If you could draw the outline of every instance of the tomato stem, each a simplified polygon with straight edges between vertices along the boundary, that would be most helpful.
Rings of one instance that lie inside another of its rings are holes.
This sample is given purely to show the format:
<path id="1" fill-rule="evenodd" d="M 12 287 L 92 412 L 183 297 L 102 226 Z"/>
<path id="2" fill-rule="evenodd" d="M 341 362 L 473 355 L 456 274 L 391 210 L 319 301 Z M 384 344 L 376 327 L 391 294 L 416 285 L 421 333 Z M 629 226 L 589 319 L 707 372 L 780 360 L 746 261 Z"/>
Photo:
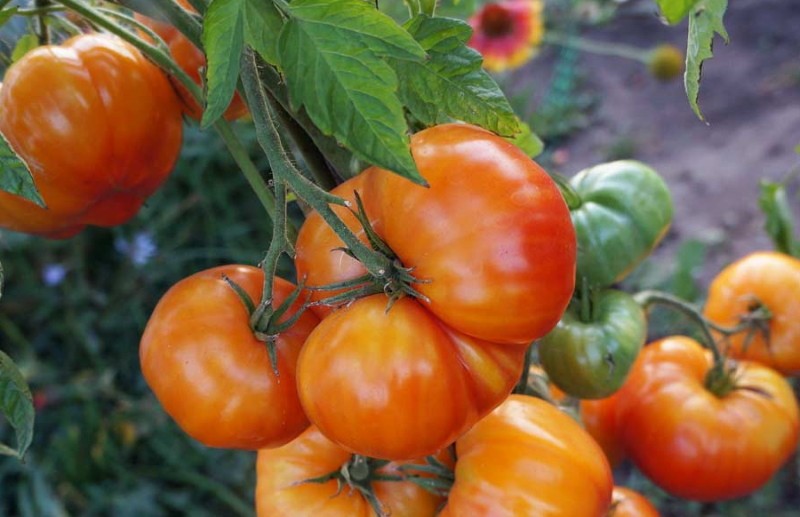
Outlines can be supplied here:
<path id="1" fill-rule="evenodd" d="M 255 125 L 257 138 L 269 161 L 275 181 L 284 181 L 296 194 L 301 199 L 305 201 L 318 212 L 373 277 L 385 279 L 393 267 L 390 258 L 372 249 L 357 238 L 329 206 L 330 201 L 337 200 L 343 205 L 348 206 L 344 201 L 332 196 L 320 187 L 303 176 L 292 163 L 281 141 L 274 114 L 260 81 L 256 56 L 249 47 L 243 53 L 241 72 L 245 92 Z"/>
<path id="2" fill-rule="evenodd" d="M 712 352 L 715 365 L 724 366 L 724 359 L 711 332 L 711 327 L 708 321 L 696 307 L 689 303 L 669 293 L 653 290 L 645 290 L 634 295 L 634 299 L 646 310 L 652 305 L 659 304 L 675 309 L 696 322 L 700 328 L 703 336 L 706 347 Z"/>
<path id="3" fill-rule="evenodd" d="M 592 53 L 629 59 L 644 63 L 648 63 L 649 52 L 628 45 L 590 40 L 574 36 L 548 31 L 543 37 L 543 42 L 554 45 L 588 52 Z"/>
<path id="4" fill-rule="evenodd" d="M 35 0 L 34 4 L 36 13 L 37 18 L 36 29 L 39 45 L 49 45 L 51 40 L 50 32 L 47 21 L 47 14 L 54 9 L 59 9 L 56 7 L 52 6 L 50 0 Z"/>

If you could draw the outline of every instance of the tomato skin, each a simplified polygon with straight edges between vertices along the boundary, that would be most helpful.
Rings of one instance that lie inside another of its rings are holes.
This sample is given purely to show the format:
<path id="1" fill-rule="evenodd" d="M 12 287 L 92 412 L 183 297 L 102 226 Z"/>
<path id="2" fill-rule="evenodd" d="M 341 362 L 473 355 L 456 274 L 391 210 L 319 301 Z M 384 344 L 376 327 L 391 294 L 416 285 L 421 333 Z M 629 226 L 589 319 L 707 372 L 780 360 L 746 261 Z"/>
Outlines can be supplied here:
<path id="1" fill-rule="evenodd" d="M 298 278 L 304 281 L 306 286 L 321 286 L 358 278 L 368 273 L 363 265 L 343 251 L 344 243 L 315 210 L 306 219 L 299 232 L 295 246 L 295 264 Z M 355 192 L 359 193 L 370 221 L 375 224 L 375 218 L 370 216 L 375 211 L 371 209 L 371 197 L 363 198 L 365 182 L 367 175 L 359 174 L 331 190 L 330 193 L 349 201 L 355 209 Z M 368 243 L 364 230 L 355 216 L 345 206 L 331 205 L 333 211 L 362 242 Z M 317 301 L 341 293 L 343 290 L 311 290 L 311 301 Z M 311 308 L 321 318 L 331 313 L 333 308 L 323 305 L 316 305 Z"/>
<path id="2" fill-rule="evenodd" d="M 455 482 L 451 489 L 447 505 L 439 517 L 499 517 L 534 516 L 604 517 L 609 509 L 613 485 L 611 471 L 600 448 L 573 419 L 548 403 L 532 397 L 513 395 L 456 441 L 457 460 L 455 470 Z"/>
<path id="3" fill-rule="evenodd" d="M 759 362 L 777 370 L 786 375 L 800 375 L 800 295 L 800 260 L 777 252 L 757 252 L 748 255 L 726 267 L 712 281 L 704 311 L 706 317 L 722 326 L 734 326 L 740 323 L 740 318 L 747 315 L 750 304 L 757 300 L 771 312 L 772 316 L 768 324 L 770 341 L 768 345 L 763 332 L 754 332 L 746 350 L 744 346 L 749 332 L 743 331 L 728 338 L 730 356 Z"/>
<path id="4" fill-rule="evenodd" d="M 539 341 L 539 359 L 550 380 L 564 392 L 581 399 L 596 399 L 608 397 L 621 387 L 646 338 L 647 324 L 643 308 L 629 295 L 619 290 L 603 290 L 593 300 L 592 321 L 582 322 L 579 307 L 574 304 L 562 317 L 559 325 Z"/>
<path id="5" fill-rule="evenodd" d="M 197 47 L 177 29 L 168 23 L 160 22 L 139 14 L 135 14 L 136 19 L 156 32 L 166 44 L 172 57 L 182 70 L 197 84 L 201 86 L 202 82 L 200 71 L 206 66 L 206 58 L 202 50 Z M 171 78 L 173 84 L 181 99 L 184 113 L 189 117 L 198 121 L 202 118 L 203 110 L 191 94 L 177 79 Z M 234 121 L 248 114 L 248 108 L 237 91 L 223 116 L 227 121 Z M 180 5 L 191 12 L 196 12 L 186 0 L 177 0 Z"/>
<path id="6" fill-rule="evenodd" d="M 310 420 L 330 439 L 351 452 L 382 459 L 401 460 L 426 456 L 447 446 L 508 395 L 520 376 L 526 347 L 484 342 L 461 334 L 443 324 L 416 301 L 407 297 L 400 299 L 386 313 L 387 299 L 382 294 L 360 299 L 326 317 L 308 338 L 298 361 L 298 388 L 303 406 Z"/>
<path id="7" fill-rule="evenodd" d="M 185 278 L 171 287 L 158 303 L 147 324 L 140 343 L 140 362 L 145 379 L 168 414 L 192 437 L 208 446 L 241 449 L 257 449 L 282 445 L 295 437 L 309 425 L 299 401 L 295 380 L 297 357 L 306 338 L 319 321 L 314 315 L 306 311 L 291 328 L 279 335 L 276 341 L 279 377 L 275 377 L 265 344 L 255 338 L 249 324 L 249 315 L 243 303 L 222 276 L 227 277 L 239 285 L 256 301 L 260 300 L 263 283 L 263 271 L 259 268 L 241 265 L 228 265 L 205 270 Z M 290 295 L 295 286 L 276 277 L 273 291 L 274 303 L 279 305 Z M 299 309 L 296 303 L 286 317 Z"/>
<path id="8" fill-rule="evenodd" d="M 670 193 L 665 183 L 655 170 L 640 162 L 631 160 L 621 160 L 602 164 L 583 170 L 570 180 L 570 184 L 582 201 L 580 206 L 572 209 L 571 214 L 578 240 L 577 265 L 578 279 L 586 278 L 590 286 L 607 287 L 623 279 L 653 250 L 667 232 L 672 220 L 673 206 Z"/>
<path id="9" fill-rule="evenodd" d="M 579 414 L 586 430 L 595 440 L 602 449 L 611 467 L 617 466 L 625 458 L 624 444 L 621 439 L 619 418 L 617 409 L 619 397 L 619 391 L 609 397 L 595 400 L 584 400 L 580 402 Z"/>
<path id="10" fill-rule="evenodd" d="M 131 45 L 115 37 L 101 34 L 86 34 L 71 38 L 60 45 L 41 46 L 29 52 L 7 70 L 0 93 L 0 130 L 31 170 L 36 185 L 48 208 L 42 208 L 20 197 L 0 191 L 0 226 L 13 230 L 54 238 L 65 238 L 76 234 L 87 225 L 112 226 L 124 223 L 136 214 L 142 204 L 167 178 L 180 152 L 182 133 L 182 121 L 179 102 L 165 75 Z"/>
<path id="11" fill-rule="evenodd" d="M 779 373 L 760 364 L 742 361 L 736 368 L 737 384 L 746 389 L 737 389 L 720 398 L 705 389 L 704 379 L 713 363 L 711 356 L 694 340 L 680 335 L 663 339 L 644 348 L 625 385 L 619 393 L 619 410 L 622 438 L 628 455 L 644 474 L 663 489 L 679 497 L 700 501 L 716 501 L 742 497 L 758 489 L 769 480 L 794 451 L 798 442 L 798 406 L 791 387 Z"/>
<path id="12" fill-rule="evenodd" d="M 629 488 L 620 486 L 614 486 L 612 498 L 614 505 L 609 517 L 659 517 L 660 515 L 658 511 L 652 503 L 645 497 L 641 494 Z"/>
<path id="13" fill-rule="evenodd" d="M 477 338 L 499 343 L 529 343 L 553 328 L 568 304 L 574 288 L 576 242 L 568 208 L 555 182 L 534 162 L 514 145 L 483 129 L 465 124 L 443 124 L 419 132 L 411 137 L 411 149 L 419 171 L 431 187 L 425 188 L 384 169 L 370 168 L 368 193 L 375 196 L 377 230 L 406 267 L 413 267 L 415 277 L 431 281 L 414 286 L 431 301 L 425 305 L 439 318 L 454 329 Z"/>
<path id="14" fill-rule="evenodd" d="M 299 517 L 375 517 L 375 513 L 363 495 L 346 487 L 340 490 L 334 479 L 323 484 L 302 482 L 308 479 L 316 478 L 337 470 L 350 459 L 351 454 L 326 438 L 313 425 L 293 441 L 279 448 L 259 451 L 257 464 L 256 509 L 258 517 L 294 516 Z M 372 486 L 379 501 L 393 517 L 434 517 L 442 499 L 407 481 L 397 482 L 373 482 Z M 398 464 L 390 463 L 378 471 L 387 474 L 395 474 Z"/>

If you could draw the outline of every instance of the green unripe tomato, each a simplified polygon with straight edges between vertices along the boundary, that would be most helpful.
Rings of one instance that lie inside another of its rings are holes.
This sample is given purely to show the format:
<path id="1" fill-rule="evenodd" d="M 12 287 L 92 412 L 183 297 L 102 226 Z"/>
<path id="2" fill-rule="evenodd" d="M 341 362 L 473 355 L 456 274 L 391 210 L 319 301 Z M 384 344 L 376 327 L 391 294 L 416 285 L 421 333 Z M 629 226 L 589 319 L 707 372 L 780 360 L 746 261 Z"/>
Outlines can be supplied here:
<path id="1" fill-rule="evenodd" d="M 673 211 L 671 195 L 665 183 L 656 171 L 641 162 L 630 160 L 623 160 L 602 164 L 583 170 L 570 180 L 570 185 L 579 199 L 577 206 L 571 208 L 571 215 L 577 238 L 577 275 L 578 285 L 582 284 L 584 277 L 590 287 L 607 287 L 621 280 L 649 255 L 666 233 L 671 223 Z"/>
<path id="2" fill-rule="evenodd" d="M 582 314 L 579 301 L 572 304 L 556 327 L 539 342 L 539 358 L 542 366 L 552 383 L 567 394 L 583 399 L 596 399 L 608 397 L 621 387 L 646 338 L 647 325 L 644 311 L 630 295 L 618 290 L 605 290 L 597 293 L 593 298 L 590 314 Z"/>

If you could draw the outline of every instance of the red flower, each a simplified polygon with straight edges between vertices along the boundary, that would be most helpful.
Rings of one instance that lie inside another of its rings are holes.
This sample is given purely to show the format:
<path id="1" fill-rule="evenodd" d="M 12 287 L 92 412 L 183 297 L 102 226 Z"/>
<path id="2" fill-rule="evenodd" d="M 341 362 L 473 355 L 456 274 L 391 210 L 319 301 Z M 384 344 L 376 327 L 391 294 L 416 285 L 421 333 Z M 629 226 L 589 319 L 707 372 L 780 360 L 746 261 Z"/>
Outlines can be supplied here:
<path id="1" fill-rule="evenodd" d="M 504 0 L 487 4 L 468 20 L 474 31 L 468 45 L 481 53 L 484 59 L 483 67 L 488 70 L 497 72 L 518 67 L 534 56 L 538 45 L 541 41 L 544 32 L 542 12 L 543 5 L 541 0 Z"/>

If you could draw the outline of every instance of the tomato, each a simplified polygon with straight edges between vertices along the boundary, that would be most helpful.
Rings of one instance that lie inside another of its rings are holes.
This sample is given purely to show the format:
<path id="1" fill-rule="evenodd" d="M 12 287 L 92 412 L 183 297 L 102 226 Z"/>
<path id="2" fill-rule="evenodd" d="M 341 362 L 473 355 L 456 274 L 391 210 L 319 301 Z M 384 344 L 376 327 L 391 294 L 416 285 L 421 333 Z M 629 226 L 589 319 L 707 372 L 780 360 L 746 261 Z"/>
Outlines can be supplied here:
<path id="1" fill-rule="evenodd" d="M 411 138 L 411 149 L 420 172 L 431 186 L 426 188 L 385 170 L 373 167 L 339 194 L 344 195 L 358 185 L 370 219 L 377 233 L 421 282 L 412 286 L 430 299 L 425 306 L 444 322 L 460 332 L 488 341 L 513 344 L 528 343 L 549 331 L 557 322 L 567 305 L 574 289 L 575 237 L 566 205 L 556 185 L 548 175 L 515 146 L 480 128 L 463 124 L 445 124 L 421 131 Z M 331 256 L 342 243 L 319 217 L 310 217 L 301 230 L 297 248 L 299 270 L 303 272 L 310 287 L 358 276 L 360 270 L 348 262 L 347 269 L 338 276 L 333 266 L 340 255 Z M 304 232 L 315 237 L 305 239 Z"/>
<path id="2" fill-rule="evenodd" d="M 621 438 L 620 426 L 617 407 L 619 398 L 619 391 L 609 397 L 595 400 L 581 400 L 579 414 L 586 430 L 595 440 L 602 449 L 608 461 L 612 468 L 618 465 L 625 458 L 624 445 Z"/>
<path id="3" fill-rule="evenodd" d="M 375 195 L 377 230 L 406 267 L 412 267 L 415 277 L 429 281 L 414 286 L 431 301 L 425 305 L 440 319 L 458 331 L 484 340 L 501 343 L 529 343 L 553 328 L 568 305 L 574 288 L 576 241 L 567 206 L 555 182 L 519 148 L 488 131 L 466 124 L 444 124 L 416 133 L 411 140 L 411 148 L 417 167 L 430 186 L 426 188 L 385 170 L 374 168 L 369 171 L 372 190 L 365 195 Z"/>
<path id="4" fill-rule="evenodd" d="M 182 129 L 179 102 L 165 75 L 132 46 L 113 36 L 98 34 L 86 34 L 69 39 L 60 46 L 43 46 L 30 51 L 8 69 L 0 93 L 0 130 L 16 153 L 27 163 L 47 208 L 42 208 L 22 198 L 6 192 L 0 192 L 0 227 L 55 238 L 66 238 L 77 233 L 87 225 L 112 226 L 124 223 L 136 214 L 143 203 L 167 178 L 180 152 Z"/>
<path id="5" fill-rule="evenodd" d="M 347 487 L 339 487 L 334 479 L 323 483 L 303 483 L 309 479 L 317 478 L 338 470 L 351 459 L 351 454 L 329 440 L 312 426 L 296 439 L 280 448 L 259 451 L 257 464 L 256 509 L 258 517 L 292 516 L 297 517 L 372 517 L 376 515 L 364 495 Z M 385 511 L 393 517 L 431 517 L 435 515 L 442 498 L 428 492 L 409 481 L 376 481 L 371 483 L 375 494 Z M 380 475 L 397 475 L 399 464 L 390 463 L 376 471 Z"/>
<path id="6" fill-rule="evenodd" d="M 756 361 L 774 368 L 786 375 L 800 375 L 800 294 L 800 260 L 777 252 L 756 252 L 733 263 L 720 272 L 711 283 L 704 312 L 706 317 L 720 325 L 733 327 L 749 316 L 752 309 L 762 306 L 767 309 L 772 316 L 767 325 L 769 342 L 763 332 L 742 331 L 730 337 L 728 352 L 732 357 Z"/>
<path id="7" fill-rule="evenodd" d="M 643 309 L 631 296 L 621 291 L 605 290 L 597 293 L 585 322 L 581 317 L 579 303 L 575 303 L 563 316 L 556 328 L 539 341 L 539 359 L 551 382 L 568 394 L 583 399 L 594 399 L 607 397 L 620 388 L 646 338 L 647 324 Z"/>
<path id="8" fill-rule="evenodd" d="M 147 324 L 140 345 L 140 362 L 145 379 L 166 411 L 189 435 L 208 446 L 244 449 L 256 449 L 281 445 L 294 438 L 309 425 L 299 401 L 295 379 L 296 362 L 302 345 L 319 320 L 309 312 L 302 314 L 296 323 L 276 338 L 278 377 L 274 373 L 265 344 L 254 337 L 246 307 L 224 278 L 229 278 L 247 292 L 254 301 L 260 300 L 264 276 L 260 268 L 241 265 L 227 265 L 206 270 L 185 278 L 171 287 L 158 303 Z M 273 292 L 273 302 L 277 307 L 292 293 L 294 285 L 276 277 Z M 296 312 L 300 304 L 296 303 L 284 317 L 284 321 Z"/>
<path id="9" fill-rule="evenodd" d="M 172 57 L 182 70 L 187 73 L 196 84 L 202 85 L 201 71 L 206 67 L 206 58 L 202 50 L 197 47 L 176 28 L 167 23 L 157 21 L 136 13 L 136 19 L 156 32 L 166 44 Z M 177 79 L 171 79 L 182 101 L 184 113 L 193 119 L 198 120 L 202 119 L 203 109 L 185 87 Z M 224 118 L 230 121 L 235 120 L 247 115 L 248 109 L 238 92 L 234 96 L 224 114 Z M 179 5 L 190 11 L 195 12 L 186 0 L 178 0 Z"/>
<path id="10" fill-rule="evenodd" d="M 296 243 L 295 264 L 298 278 L 311 286 L 320 286 L 358 278 L 368 273 L 361 263 L 343 251 L 344 244 L 341 240 L 324 221 L 318 212 L 314 211 L 309 215 L 299 231 Z M 348 201 L 355 207 L 355 193 L 363 194 L 366 175 L 360 174 L 346 181 L 329 192 Z M 364 229 L 348 208 L 332 204 L 332 209 L 362 242 L 368 242 Z M 343 292 L 343 290 L 326 291 L 315 290 L 311 292 L 311 301 L 318 301 Z M 322 318 L 331 312 L 333 308 L 323 305 L 314 305 L 311 309 Z M 368 215 L 372 213 L 369 199 L 363 199 Z M 376 223 L 373 217 L 372 223 Z"/>
<path id="11" fill-rule="evenodd" d="M 612 498 L 613 499 L 612 510 L 608 517 L 659 517 L 659 512 L 647 498 L 632 489 L 620 486 L 614 486 Z"/>
<path id="12" fill-rule="evenodd" d="M 582 203 L 571 211 L 578 242 L 577 265 L 578 278 L 586 278 L 590 286 L 607 287 L 621 280 L 649 255 L 666 233 L 671 223 L 673 208 L 670 192 L 662 179 L 655 170 L 640 162 L 627 160 L 607 163 L 583 170 L 569 181 Z"/>
<path id="13" fill-rule="evenodd" d="M 532 397 L 512 395 L 494 411 L 478 423 L 456 442 L 455 481 L 450 491 L 447 504 L 439 517 L 483 516 L 502 517 L 533 516 L 541 517 L 556 516 L 605 517 L 610 505 L 613 483 L 611 472 L 600 448 L 574 420 L 547 402 Z"/>
<path id="14" fill-rule="evenodd" d="M 618 409 L 622 424 L 620 428 L 627 454 L 645 475 L 666 491 L 681 498 L 700 501 L 715 501 L 742 497 L 758 489 L 768 481 L 796 449 L 798 441 L 798 406 L 791 387 L 778 372 L 757 363 L 742 361 L 736 365 L 733 375 L 737 388 L 723 395 L 717 395 L 706 388 L 704 381 L 713 363 L 711 356 L 695 341 L 686 337 L 677 336 L 666 338 L 644 348 L 625 385 L 619 392 Z"/>
<path id="15" fill-rule="evenodd" d="M 310 420 L 330 439 L 350 451 L 371 457 L 394 460 L 417 458 L 431 454 L 451 443 L 508 395 L 520 377 L 526 347 L 489 343 L 469 337 L 449 328 L 431 314 L 417 301 L 407 297 L 398 300 L 388 313 L 386 296 L 373 294 L 327 316 L 308 338 L 298 361 L 298 388 L 303 406 Z"/>

